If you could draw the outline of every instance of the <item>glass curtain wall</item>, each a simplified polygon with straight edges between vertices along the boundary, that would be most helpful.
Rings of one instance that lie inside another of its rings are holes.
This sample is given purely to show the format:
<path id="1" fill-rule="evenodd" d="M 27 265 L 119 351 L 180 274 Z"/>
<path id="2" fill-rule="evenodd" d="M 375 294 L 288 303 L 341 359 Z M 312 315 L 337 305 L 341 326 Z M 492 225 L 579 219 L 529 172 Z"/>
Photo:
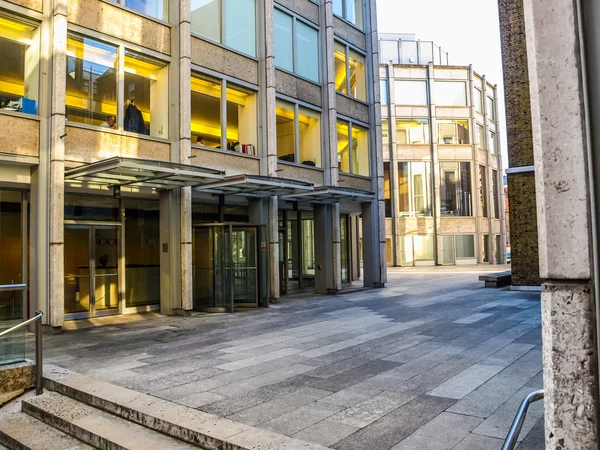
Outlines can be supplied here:
<path id="1" fill-rule="evenodd" d="M 400 215 L 403 217 L 408 217 L 431 216 L 431 164 L 428 162 L 398 162 L 399 180 L 398 179 Z"/>
<path id="2" fill-rule="evenodd" d="M 15 15 L 0 11 L 0 110 L 15 111 L 30 114 L 37 114 L 38 91 L 39 81 L 39 27 L 34 23 Z"/>
<path id="3" fill-rule="evenodd" d="M 440 203 L 442 216 L 472 216 L 471 186 L 471 180 L 470 163 L 466 162 L 441 162 L 441 168 Z"/>

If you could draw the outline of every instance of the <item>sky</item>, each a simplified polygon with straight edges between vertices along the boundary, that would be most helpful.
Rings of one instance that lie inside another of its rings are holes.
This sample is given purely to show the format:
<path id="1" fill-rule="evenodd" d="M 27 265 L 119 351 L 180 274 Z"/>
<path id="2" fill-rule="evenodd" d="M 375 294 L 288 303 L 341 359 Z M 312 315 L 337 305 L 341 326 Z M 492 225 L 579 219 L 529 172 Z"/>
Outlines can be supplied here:
<path id="1" fill-rule="evenodd" d="M 497 0 L 377 0 L 378 24 L 378 33 L 406 33 L 415 34 L 418 40 L 433 41 L 449 54 L 449 62 L 453 65 L 473 65 L 474 71 L 481 75 L 486 75 L 488 81 L 498 85 L 500 131 L 503 160 L 503 167 L 507 167 L 507 153 L 501 51 Z"/>

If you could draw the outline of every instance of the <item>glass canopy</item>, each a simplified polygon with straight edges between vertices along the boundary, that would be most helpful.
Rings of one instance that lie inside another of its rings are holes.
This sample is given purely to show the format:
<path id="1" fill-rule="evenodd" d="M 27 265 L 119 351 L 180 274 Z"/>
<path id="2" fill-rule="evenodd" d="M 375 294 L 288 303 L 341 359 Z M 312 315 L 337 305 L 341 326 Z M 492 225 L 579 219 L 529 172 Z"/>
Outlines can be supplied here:
<path id="1" fill-rule="evenodd" d="M 280 199 L 285 201 L 296 202 L 316 203 L 321 204 L 329 203 L 362 202 L 367 202 L 374 199 L 374 194 L 370 192 L 356 189 L 340 187 L 325 186 L 315 188 L 313 192 L 305 192 L 281 196 Z"/>

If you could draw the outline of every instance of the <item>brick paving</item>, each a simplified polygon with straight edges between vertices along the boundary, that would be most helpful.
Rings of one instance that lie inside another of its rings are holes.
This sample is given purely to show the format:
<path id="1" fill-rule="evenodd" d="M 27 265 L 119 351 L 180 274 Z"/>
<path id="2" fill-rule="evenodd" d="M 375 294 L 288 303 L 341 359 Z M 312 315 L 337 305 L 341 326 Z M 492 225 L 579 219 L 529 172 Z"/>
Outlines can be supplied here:
<path id="1" fill-rule="evenodd" d="M 477 274 L 493 268 L 469 268 L 390 269 L 388 288 L 327 297 L 311 296 L 286 300 L 267 309 L 234 314 L 196 315 L 189 317 L 168 317 L 150 314 L 72 322 L 70 326 L 77 329 L 45 338 L 45 361 L 94 377 L 250 425 L 341 450 L 436 449 L 499 449 L 521 400 L 528 393 L 542 386 L 541 338 L 539 293 L 483 288 Z M 543 449 L 543 406 L 540 401 L 531 408 L 521 436 L 520 450 Z M 104 325 L 82 328 L 92 323 Z"/>

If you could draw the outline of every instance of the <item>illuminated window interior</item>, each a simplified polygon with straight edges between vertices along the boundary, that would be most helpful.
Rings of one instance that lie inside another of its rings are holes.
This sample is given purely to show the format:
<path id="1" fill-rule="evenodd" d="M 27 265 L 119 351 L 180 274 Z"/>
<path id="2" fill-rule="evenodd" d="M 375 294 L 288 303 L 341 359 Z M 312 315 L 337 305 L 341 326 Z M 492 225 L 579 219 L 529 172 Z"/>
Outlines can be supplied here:
<path id="1" fill-rule="evenodd" d="M 116 128 L 117 106 L 117 89 L 118 55 L 117 47 L 106 43 L 75 34 L 69 33 L 67 39 L 66 107 L 67 120 L 86 124 Z"/>
<path id="2" fill-rule="evenodd" d="M 471 166 L 469 162 L 442 162 L 440 165 L 441 172 L 440 195 L 441 216 L 472 216 L 471 185 Z"/>
<path id="3" fill-rule="evenodd" d="M 124 130 L 141 134 L 148 134 L 155 137 L 168 138 L 169 87 L 168 82 L 168 64 L 135 52 L 126 49 L 124 59 L 124 91 L 125 107 Z M 144 124 L 136 127 L 135 122 L 128 113 L 128 108 L 131 103 L 142 113 Z"/>
<path id="4" fill-rule="evenodd" d="M 233 150 L 257 156 L 257 130 L 258 126 L 257 119 L 257 96 L 255 92 L 241 88 L 235 88 L 227 84 L 226 92 L 227 116 L 227 135 L 227 148 Z"/>
<path id="5" fill-rule="evenodd" d="M 348 93 L 347 87 L 346 54 L 346 48 L 337 42 L 335 42 L 334 54 L 335 68 L 335 79 L 336 91 L 346 94 Z"/>
<path id="6" fill-rule="evenodd" d="M 5 110 L 18 111 L 31 114 L 37 114 L 37 108 L 39 77 L 39 29 L 36 25 L 12 15 L 0 13 L 0 109 Z"/>
<path id="7" fill-rule="evenodd" d="M 337 120 L 337 134 L 338 156 L 338 164 L 340 172 L 350 173 L 350 159 L 349 136 L 349 124 L 348 122 Z"/>
<path id="8" fill-rule="evenodd" d="M 215 82 L 192 75 L 191 82 L 191 127 L 192 143 L 214 148 L 221 148 L 222 144 L 221 138 L 222 134 L 221 125 L 221 86 L 220 82 Z"/>
<path id="9" fill-rule="evenodd" d="M 409 144 L 413 144 L 417 145 L 421 144 L 429 144 L 430 140 L 429 137 L 430 133 L 429 128 L 429 121 L 426 119 L 396 119 L 396 136 L 397 144 L 402 145 Z"/>
<path id="10" fill-rule="evenodd" d="M 300 163 L 307 166 L 317 167 L 321 167 L 321 133 L 320 112 L 307 108 L 280 100 L 278 100 L 276 109 L 277 131 L 277 151 L 278 159 L 284 161 Z"/>
<path id="11" fill-rule="evenodd" d="M 408 217 L 431 216 L 431 163 L 427 162 L 398 162 L 398 177 L 399 197 L 400 215 L 404 217 Z"/>
<path id="12" fill-rule="evenodd" d="M 291 162 L 296 162 L 295 151 L 295 118 L 294 105 L 277 99 L 276 114 L 276 125 L 277 147 L 277 156 L 279 160 Z"/>
<path id="13" fill-rule="evenodd" d="M 370 176 L 370 174 L 368 130 L 355 124 L 350 123 L 342 120 L 337 120 L 338 159 L 339 171 L 365 176 Z M 351 141 L 353 145 L 350 145 L 350 136 L 352 137 Z"/>
<path id="14" fill-rule="evenodd" d="M 320 113 L 311 109 L 300 107 L 298 116 L 300 143 L 300 162 L 305 165 L 321 167 L 321 138 Z"/>
<path id="15" fill-rule="evenodd" d="M 438 119 L 438 144 L 456 145 L 470 144 L 469 133 L 468 120 L 442 119 Z"/>
<path id="16" fill-rule="evenodd" d="M 366 76 L 365 57 L 357 52 L 342 44 L 336 41 L 334 49 L 335 75 L 335 80 L 336 90 L 341 93 L 350 95 L 358 99 L 365 101 L 367 100 L 366 83 Z"/>

